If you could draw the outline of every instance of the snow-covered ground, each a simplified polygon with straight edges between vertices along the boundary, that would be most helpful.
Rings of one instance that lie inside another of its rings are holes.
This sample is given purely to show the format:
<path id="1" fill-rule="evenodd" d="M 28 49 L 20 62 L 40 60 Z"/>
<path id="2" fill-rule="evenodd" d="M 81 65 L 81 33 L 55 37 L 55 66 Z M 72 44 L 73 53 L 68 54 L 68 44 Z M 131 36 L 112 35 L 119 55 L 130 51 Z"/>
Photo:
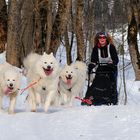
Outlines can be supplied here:
<path id="1" fill-rule="evenodd" d="M 58 140 L 139 140 L 140 136 L 139 130 L 140 126 L 140 105 L 124 106 L 120 105 L 118 106 L 109 106 L 87 107 L 60 108 L 51 108 L 48 115 L 41 111 L 37 113 L 33 113 L 23 110 L 17 110 L 17 113 L 14 115 L 0 114 L 0 133 L 1 131 L 0 138 L 2 140 Z"/>
<path id="2" fill-rule="evenodd" d="M 118 88 L 120 96 L 119 97 L 119 105 L 115 106 L 93 106 L 89 107 L 85 106 L 80 106 L 80 101 L 75 99 L 77 103 L 77 106 L 71 107 L 51 107 L 48 113 L 44 113 L 43 108 L 39 107 L 37 113 L 32 113 L 29 109 L 27 104 L 25 100 L 28 93 L 26 90 L 22 95 L 19 94 L 17 101 L 16 110 L 16 114 L 12 115 L 8 115 L 7 112 L 0 113 L 0 140 L 140 140 L 140 135 L 139 131 L 140 127 L 140 81 L 135 82 L 134 73 L 131 65 L 128 65 L 125 70 L 125 74 L 126 85 L 128 97 L 128 101 L 127 105 L 123 105 L 124 103 L 124 91 L 122 81 L 122 77 L 121 62 L 119 68 L 118 83 Z M 6 110 L 8 106 L 8 98 L 5 96 L 3 104 Z M 26 79 L 24 76 L 22 80 L 22 88 L 26 87 Z M 0 54 L 0 62 L 5 61 L 4 54 Z M 128 61 L 125 61 L 126 65 L 130 62 L 128 58 L 125 59 Z"/>

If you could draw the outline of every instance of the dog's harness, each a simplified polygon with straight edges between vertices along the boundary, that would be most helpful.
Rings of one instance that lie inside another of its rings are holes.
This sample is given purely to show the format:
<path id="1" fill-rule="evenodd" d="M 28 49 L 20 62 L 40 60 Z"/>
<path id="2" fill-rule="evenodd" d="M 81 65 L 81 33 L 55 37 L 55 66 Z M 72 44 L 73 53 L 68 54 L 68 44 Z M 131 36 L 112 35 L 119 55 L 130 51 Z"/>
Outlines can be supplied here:
<path id="1" fill-rule="evenodd" d="M 60 86 L 60 81 L 61 77 L 59 77 L 59 79 L 58 86 L 59 88 Z M 72 88 L 71 86 L 69 89 L 67 89 L 70 93 L 72 89 Z M 61 93 L 59 89 L 58 87 L 58 89 L 58 92 L 61 96 Z"/>
<path id="2" fill-rule="evenodd" d="M 72 88 L 72 87 L 66 90 L 70 91 L 68 92 L 71 92 Z M 58 94 L 61 95 L 61 93 L 59 89 L 59 88 L 58 89 Z M 58 87 L 61 86 L 60 85 L 60 83 L 58 83 Z"/>
<path id="3" fill-rule="evenodd" d="M 31 87 L 38 83 L 42 78 L 40 77 L 39 79 L 35 81 L 30 84 L 25 88 L 21 89 L 21 91 L 20 95 L 26 90 Z"/>
<path id="4" fill-rule="evenodd" d="M 71 92 L 72 87 L 68 89 L 67 90 Z"/>
<path id="5" fill-rule="evenodd" d="M 89 99 L 83 99 L 81 98 L 76 96 L 75 99 L 81 100 L 83 102 L 89 104 L 87 105 L 92 105 L 92 101 Z"/>

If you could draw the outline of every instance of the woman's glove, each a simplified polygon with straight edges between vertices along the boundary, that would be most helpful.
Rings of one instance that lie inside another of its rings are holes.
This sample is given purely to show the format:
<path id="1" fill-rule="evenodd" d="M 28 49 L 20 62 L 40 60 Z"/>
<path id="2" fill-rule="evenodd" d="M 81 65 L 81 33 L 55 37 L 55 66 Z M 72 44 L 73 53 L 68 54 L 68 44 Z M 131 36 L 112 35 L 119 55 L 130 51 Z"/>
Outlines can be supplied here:
<path id="1" fill-rule="evenodd" d="M 92 63 L 91 62 L 88 66 L 88 73 L 90 74 L 92 70 L 96 65 Z"/>

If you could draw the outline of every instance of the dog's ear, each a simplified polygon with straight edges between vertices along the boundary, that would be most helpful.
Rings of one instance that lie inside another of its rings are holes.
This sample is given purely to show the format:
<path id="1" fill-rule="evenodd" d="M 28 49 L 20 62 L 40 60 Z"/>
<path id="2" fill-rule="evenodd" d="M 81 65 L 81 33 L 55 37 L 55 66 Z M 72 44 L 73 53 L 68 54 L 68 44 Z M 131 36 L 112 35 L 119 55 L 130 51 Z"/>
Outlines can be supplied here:
<path id="1" fill-rule="evenodd" d="M 46 52 L 44 52 L 43 55 L 46 55 Z"/>
<path id="2" fill-rule="evenodd" d="M 49 54 L 53 56 L 53 52 L 52 52 Z"/>

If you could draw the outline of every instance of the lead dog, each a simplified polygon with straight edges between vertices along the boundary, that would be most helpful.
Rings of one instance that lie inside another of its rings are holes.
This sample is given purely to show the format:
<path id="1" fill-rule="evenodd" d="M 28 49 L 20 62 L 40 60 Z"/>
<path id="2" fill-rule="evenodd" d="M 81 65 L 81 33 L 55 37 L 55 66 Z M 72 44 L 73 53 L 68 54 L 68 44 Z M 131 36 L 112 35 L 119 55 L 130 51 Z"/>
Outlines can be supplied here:
<path id="1" fill-rule="evenodd" d="M 37 110 L 37 105 L 39 104 L 43 104 L 45 112 L 47 112 L 49 107 L 54 100 L 57 93 L 59 78 L 59 64 L 51 52 L 51 54 L 48 54 L 44 53 L 43 55 L 39 55 L 35 53 L 30 53 L 24 60 L 24 65 L 27 70 L 27 73 L 28 83 L 32 83 L 35 82 L 37 83 L 30 88 L 29 89 L 29 96 L 28 100 L 31 108 L 31 111 L 34 112 Z"/>

